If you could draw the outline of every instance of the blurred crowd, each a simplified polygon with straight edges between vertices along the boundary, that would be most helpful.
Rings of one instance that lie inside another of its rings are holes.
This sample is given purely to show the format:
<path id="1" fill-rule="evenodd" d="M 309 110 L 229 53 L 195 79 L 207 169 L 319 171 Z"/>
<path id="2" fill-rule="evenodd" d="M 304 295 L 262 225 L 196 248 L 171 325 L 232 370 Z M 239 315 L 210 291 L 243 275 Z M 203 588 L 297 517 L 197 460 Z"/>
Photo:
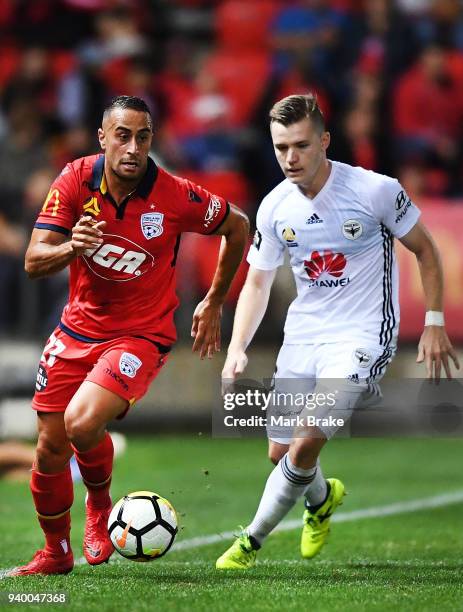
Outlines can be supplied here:
<path id="1" fill-rule="evenodd" d="M 331 158 L 397 176 L 417 201 L 427 197 L 459 199 L 463 194 L 462 172 L 463 158 L 463 3 L 459 0 L 36 0 L 0 0 L 0 287 L 0 335 L 44 333 L 51 328 L 66 296 L 66 273 L 36 284 L 33 293 L 22 272 L 23 253 L 33 223 L 51 182 L 67 161 L 98 151 L 96 136 L 103 108 L 115 94 L 139 95 L 150 105 L 155 121 L 154 158 L 169 170 L 189 178 L 241 205 L 253 218 L 260 198 L 282 178 L 274 158 L 268 132 L 267 111 L 276 100 L 292 93 L 316 92 L 332 135 Z M 191 238 L 182 249 L 194 272 L 180 273 L 181 289 L 188 303 L 201 295 L 208 283 L 213 263 Z"/>

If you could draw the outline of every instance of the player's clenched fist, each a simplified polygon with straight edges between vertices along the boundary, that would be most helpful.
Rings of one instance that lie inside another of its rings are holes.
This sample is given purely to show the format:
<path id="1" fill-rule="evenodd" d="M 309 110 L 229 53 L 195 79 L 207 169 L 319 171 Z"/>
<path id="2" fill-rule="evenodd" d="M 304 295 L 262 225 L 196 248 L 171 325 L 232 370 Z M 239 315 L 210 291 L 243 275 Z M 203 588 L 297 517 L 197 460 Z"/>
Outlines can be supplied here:
<path id="1" fill-rule="evenodd" d="M 93 249 L 99 246 L 103 243 L 103 234 L 102 230 L 107 223 L 104 221 L 97 222 L 90 216 L 82 216 L 72 229 L 71 245 L 74 252 L 78 256 L 83 254 L 88 249 Z"/>

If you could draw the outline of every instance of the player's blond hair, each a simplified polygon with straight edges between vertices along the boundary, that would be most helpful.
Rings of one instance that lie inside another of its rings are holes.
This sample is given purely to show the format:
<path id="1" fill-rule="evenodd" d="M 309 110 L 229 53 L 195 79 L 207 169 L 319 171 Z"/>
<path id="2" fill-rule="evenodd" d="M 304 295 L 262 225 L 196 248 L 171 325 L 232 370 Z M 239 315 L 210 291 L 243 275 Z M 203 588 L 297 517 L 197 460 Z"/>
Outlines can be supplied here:
<path id="1" fill-rule="evenodd" d="M 273 106 L 269 113 L 270 123 L 277 122 L 285 126 L 289 126 L 306 118 L 309 118 L 319 133 L 325 132 L 325 121 L 316 97 L 313 93 L 303 95 L 291 95 L 280 100 Z"/>

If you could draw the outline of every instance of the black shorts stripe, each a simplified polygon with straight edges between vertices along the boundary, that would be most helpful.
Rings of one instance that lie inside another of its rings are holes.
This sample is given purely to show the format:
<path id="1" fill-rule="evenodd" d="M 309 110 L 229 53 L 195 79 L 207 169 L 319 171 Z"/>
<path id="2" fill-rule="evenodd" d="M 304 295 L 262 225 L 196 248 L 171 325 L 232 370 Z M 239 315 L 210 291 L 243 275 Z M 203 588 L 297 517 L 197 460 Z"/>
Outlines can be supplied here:
<path id="1" fill-rule="evenodd" d="M 392 357 L 392 350 L 388 348 L 384 349 L 382 353 L 373 364 L 370 369 L 368 380 L 370 382 L 374 382 L 375 379 L 382 374 Z"/>

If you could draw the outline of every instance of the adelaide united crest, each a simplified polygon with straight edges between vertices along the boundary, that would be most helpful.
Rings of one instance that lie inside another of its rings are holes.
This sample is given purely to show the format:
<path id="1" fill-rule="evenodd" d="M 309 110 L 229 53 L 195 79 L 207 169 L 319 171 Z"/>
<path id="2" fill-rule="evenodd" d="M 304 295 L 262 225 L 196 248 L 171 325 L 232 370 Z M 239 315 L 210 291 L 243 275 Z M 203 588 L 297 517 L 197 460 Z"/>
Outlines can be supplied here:
<path id="1" fill-rule="evenodd" d="M 141 226 L 142 232 L 146 239 L 150 240 L 150 239 L 158 237 L 162 234 L 164 229 L 163 226 L 164 213 L 154 212 L 156 213 L 145 213 L 141 215 Z"/>

